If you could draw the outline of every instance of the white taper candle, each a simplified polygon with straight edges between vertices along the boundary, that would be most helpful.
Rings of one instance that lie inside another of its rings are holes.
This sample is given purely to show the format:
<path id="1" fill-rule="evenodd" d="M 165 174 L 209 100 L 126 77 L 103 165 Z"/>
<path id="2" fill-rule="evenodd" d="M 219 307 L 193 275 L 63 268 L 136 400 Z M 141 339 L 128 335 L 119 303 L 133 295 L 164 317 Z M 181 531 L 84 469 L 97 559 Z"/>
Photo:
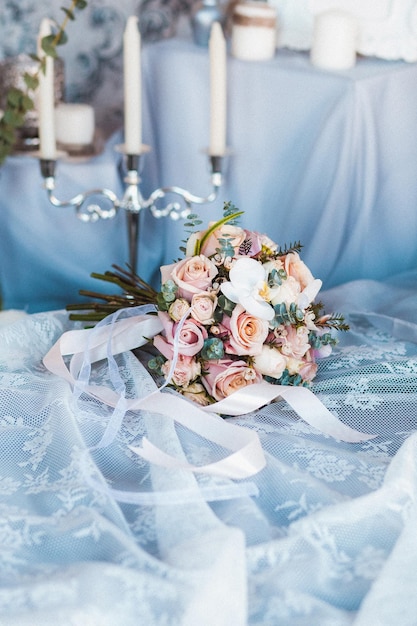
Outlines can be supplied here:
<path id="1" fill-rule="evenodd" d="M 52 57 L 45 54 L 41 47 L 41 40 L 52 33 L 51 24 L 50 20 L 46 18 L 42 20 L 38 36 L 38 57 L 42 59 L 46 56 L 45 73 L 40 70 L 37 98 L 39 137 L 39 149 L 41 158 L 46 159 L 56 159 L 56 145 L 54 121 L 54 61 Z"/>
<path id="2" fill-rule="evenodd" d="M 142 142 L 141 103 L 141 55 L 140 51 L 141 41 L 138 25 L 138 18 L 134 16 L 130 16 L 127 21 L 123 39 L 124 69 L 124 117 L 125 139 L 125 149 L 128 154 L 140 154 Z"/>
<path id="3" fill-rule="evenodd" d="M 213 156 L 220 156 L 224 155 L 226 147 L 226 46 L 226 42 L 220 22 L 214 22 L 211 31 L 209 41 L 210 75 L 210 135 L 209 154 Z"/>

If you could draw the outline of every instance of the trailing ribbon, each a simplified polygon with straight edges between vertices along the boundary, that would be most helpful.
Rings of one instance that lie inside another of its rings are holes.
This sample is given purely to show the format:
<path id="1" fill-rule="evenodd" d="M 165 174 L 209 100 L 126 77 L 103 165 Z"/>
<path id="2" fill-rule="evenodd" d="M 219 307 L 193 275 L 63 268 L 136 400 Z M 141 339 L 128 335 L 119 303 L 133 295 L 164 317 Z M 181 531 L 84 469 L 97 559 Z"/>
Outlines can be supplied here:
<path id="1" fill-rule="evenodd" d="M 204 473 L 236 479 L 248 478 L 262 470 L 266 462 L 258 436 L 253 431 L 219 418 L 219 414 L 236 416 L 254 411 L 281 396 L 303 420 L 320 431 L 337 439 L 352 443 L 368 440 L 376 436 L 359 432 L 340 422 L 308 388 L 273 385 L 266 382 L 250 385 L 237 391 L 227 398 L 205 407 L 200 407 L 179 394 L 161 392 L 149 375 L 146 381 L 148 394 L 141 398 L 126 398 L 124 386 L 114 356 L 142 346 L 163 329 L 157 316 L 149 313 L 156 310 L 150 306 L 124 309 L 110 316 L 91 329 L 74 330 L 64 333 L 43 359 L 45 367 L 53 373 L 65 379 L 73 386 L 75 395 L 79 397 L 83 393 L 89 394 L 115 409 L 100 441 L 93 449 L 106 447 L 114 440 L 127 410 L 148 410 L 171 419 L 210 441 L 230 451 L 229 455 L 219 461 L 200 466 L 194 465 L 165 453 L 144 437 L 141 447 L 131 446 L 131 450 L 149 462 L 168 468 L 185 469 L 198 473 Z M 114 388 L 90 384 L 91 364 L 107 358 L 110 379 Z M 70 357 L 69 368 L 64 361 L 65 356 Z M 129 316 L 118 320 L 122 313 Z"/>

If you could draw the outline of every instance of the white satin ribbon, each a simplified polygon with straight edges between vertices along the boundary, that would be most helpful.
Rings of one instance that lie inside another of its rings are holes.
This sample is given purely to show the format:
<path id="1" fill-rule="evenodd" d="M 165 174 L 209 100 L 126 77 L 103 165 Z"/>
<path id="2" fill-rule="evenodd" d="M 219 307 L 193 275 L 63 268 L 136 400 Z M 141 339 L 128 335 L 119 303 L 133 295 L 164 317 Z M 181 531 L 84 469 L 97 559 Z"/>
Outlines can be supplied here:
<path id="1" fill-rule="evenodd" d="M 157 315 L 132 315 L 133 309 L 129 311 L 130 318 L 118 319 L 120 312 L 91 329 L 74 330 L 64 333 L 43 359 L 44 365 L 53 373 L 67 380 L 79 395 L 84 392 L 115 408 L 114 413 L 100 442 L 95 448 L 107 446 L 114 440 L 126 411 L 145 409 L 170 418 L 199 435 L 231 452 L 227 457 L 200 467 L 166 454 L 144 437 L 141 447 L 132 446 L 131 450 L 149 462 L 168 468 L 185 469 L 198 473 L 203 473 L 237 479 L 250 477 L 262 470 L 266 462 L 258 436 L 253 431 L 219 418 L 218 414 L 231 415 L 242 415 L 256 410 L 279 397 L 283 398 L 301 418 L 318 430 L 337 439 L 352 443 L 368 440 L 376 436 L 358 432 L 339 421 L 308 388 L 274 385 L 264 382 L 247 386 L 221 401 L 205 407 L 200 407 L 178 394 L 160 392 L 150 376 L 147 382 L 149 394 L 142 398 L 126 398 L 120 384 L 114 388 L 87 384 L 92 363 L 107 358 L 109 369 L 117 367 L 113 357 L 117 354 L 140 347 L 163 329 Z M 63 356 L 71 356 L 68 369 Z M 136 309 L 148 311 L 151 307 Z"/>
<path id="2" fill-rule="evenodd" d="M 110 368 L 114 355 L 139 347 L 162 330 L 162 325 L 156 315 L 138 315 L 115 321 L 115 317 L 106 325 L 100 324 L 91 329 L 69 331 L 63 334 L 46 355 L 43 361 L 48 370 L 68 381 L 79 395 L 84 392 L 115 408 L 114 412 L 101 440 L 93 449 L 107 446 L 113 441 L 125 413 L 129 410 L 149 410 L 171 419 L 225 449 L 231 451 L 230 455 L 218 461 L 201 466 L 196 466 L 166 454 L 144 437 L 142 441 L 142 447 L 130 447 L 134 452 L 149 462 L 169 468 L 186 469 L 197 472 L 237 479 L 243 479 L 252 476 L 262 470 L 266 463 L 259 437 L 255 432 L 229 423 L 217 416 L 204 413 L 201 408 L 177 394 L 161 393 L 149 375 L 147 382 L 152 391 L 143 398 L 125 398 L 122 389 L 113 390 L 109 387 L 86 384 L 92 362 L 107 358 Z M 71 356 L 68 368 L 64 360 L 63 356 Z"/>

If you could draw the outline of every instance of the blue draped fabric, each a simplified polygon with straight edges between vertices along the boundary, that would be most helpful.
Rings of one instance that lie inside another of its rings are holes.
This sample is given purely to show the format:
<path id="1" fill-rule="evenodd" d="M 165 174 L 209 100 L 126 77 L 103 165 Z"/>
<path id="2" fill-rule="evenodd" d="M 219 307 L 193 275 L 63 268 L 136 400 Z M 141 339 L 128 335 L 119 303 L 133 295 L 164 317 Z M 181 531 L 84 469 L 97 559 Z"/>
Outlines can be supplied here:
<path id="1" fill-rule="evenodd" d="M 306 54 L 279 50 L 273 60 L 260 63 L 243 62 L 228 56 L 228 143 L 231 153 L 225 160 L 224 183 L 217 201 L 196 208 L 204 223 L 221 216 L 223 201 L 230 201 L 245 212 L 244 226 L 265 233 L 282 245 L 301 240 L 304 260 L 327 288 L 355 279 L 381 279 L 416 267 L 417 189 L 415 181 L 417 110 L 417 65 L 360 58 L 354 69 L 336 74 L 312 68 Z M 59 210 L 48 205 L 35 158 L 12 157 L 0 170 L 0 279 L 5 307 L 36 311 L 60 308 L 78 299 L 78 288 L 95 288 L 88 274 L 108 270 L 113 263 L 124 264 L 128 259 L 126 228 L 124 215 L 105 223 L 81 224 L 70 209 Z M 209 63 L 207 49 L 195 46 L 188 39 L 175 38 L 143 47 L 143 140 L 152 147 L 142 162 L 142 192 L 146 198 L 157 186 L 178 185 L 204 197 L 210 190 L 208 160 L 204 152 L 209 140 Z M 121 194 L 123 185 L 114 144 L 122 141 L 121 132 L 108 141 L 103 154 L 86 162 L 59 162 L 56 195 L 65 199 L 92 187 L 106 186 Z M 177 260 L 184 233 L 183 221 L 157 220 L 145 211 L 141 217 L 138 272 L 157 287 L 159 283 L 159 266 Z"/>

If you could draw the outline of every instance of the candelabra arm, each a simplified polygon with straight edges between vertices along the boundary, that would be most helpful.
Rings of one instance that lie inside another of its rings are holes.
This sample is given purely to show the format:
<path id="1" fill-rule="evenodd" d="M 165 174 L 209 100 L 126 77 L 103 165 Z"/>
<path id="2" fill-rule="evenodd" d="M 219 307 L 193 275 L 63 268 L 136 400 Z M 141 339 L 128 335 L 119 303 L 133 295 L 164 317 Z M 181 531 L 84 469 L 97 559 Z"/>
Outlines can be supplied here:
<path id="1" fill-rule="evenodd" d="M 40 159 L 41 172 L 44 179 L 44 187 L 46 191 L 49 202 L 54 206 L 60 208 L 74 208 L 77 212 L 77 216 L 83 221 L 96 221 L 99 219 L 109 219 L 115 216 L 119 203 L 117 196 L 114 192 L 108 189 L 93 189 L 84 193 L 80 193 L 68 200 L 60 200 L 54 195 L 55 187 L 55 173 L 56 161 L 48 159 Z M 88 204 L 85 211 L 81 211 L 81 208 L 89 198 L 100 196 L 106 198 L 110 203 L 110 209 L 101 208 L 97 203 Z"/>
<path id="2" fill-rule="evenodd" d="M 212 190 L 210 194 L 206 196 L 198 196 L 179 186 L 167 186 L 156 189 L 152 192 L 147 200 L 142 200 L 143 204 L 143 208 L 149 208 L 152 214 L 157 218 L 169 216 L 173 219 L 186 218 L 190 211 L 192 204 L 200 204 L 211 203 L 217 198 L 219 190 L 223 183 L 223 178 L 221 169 L 223 157 L 219 156 L 210 156 L 211 172 L 211 180 Z M 181 210 L 181 206 L 176 202 L 172 202 L 162 209 L 158 209 L 155 204 L 160 199 L 164 198 L 168 194 L 174 194 L 179 196 L 186 203 L 186 210 Z"/>
<path id="3" fill-rule="evenodd" d="M 188 218 L 193 204 L 203 204 L 212 202 L 217 198 L 219 190 L 223 183 L 222 170 L 222 163 L 223 157 L 210 155 L 211 179 L 212 191 L 206 196 L 198 196 L 179 186 L 173 186 L 161 187 L 153 191 L 147 199 L 143 199 L 140 188 L 140 161 L 144 153 L 148 151 L 149 147 L 143 145 L 139 154 L 128 154 L 123 145 L 115 148 L 124 155 L 124 175 L 125 190 L 121 199 L 112 191 L 106 188 L 90 190 L 79 194 L 68 200 L 60 200 L 54 195 L 55 187 L 55 176 L 56 160 L 40 158 L 40 168 L 49 202 L 54 206 L 59 208 L 70 207 L 74 208 L 79 219 L 86 222 L 93 222 L 99 219 L 106 219 L 113 218 L 119 209 L 124 209 L 126 217 L 128 230 L 129 258 L 131 268 L 136 272 L 140 222 L 140 212 L 144 209 L 149 209 L 154 217 L 159 218 L 168 216 L 172 219 Z M 168 194 L 173 194 L 180 197 L 183 204 L 178 201 L 170 202 L 163 208 L 158 208 L 156 202 Z M 106 203 L 104 207 L 97 203 L 99 199 L 104 199 Z M 87 202 L 91 198 L 96 198 L 96 202 Z"/>

